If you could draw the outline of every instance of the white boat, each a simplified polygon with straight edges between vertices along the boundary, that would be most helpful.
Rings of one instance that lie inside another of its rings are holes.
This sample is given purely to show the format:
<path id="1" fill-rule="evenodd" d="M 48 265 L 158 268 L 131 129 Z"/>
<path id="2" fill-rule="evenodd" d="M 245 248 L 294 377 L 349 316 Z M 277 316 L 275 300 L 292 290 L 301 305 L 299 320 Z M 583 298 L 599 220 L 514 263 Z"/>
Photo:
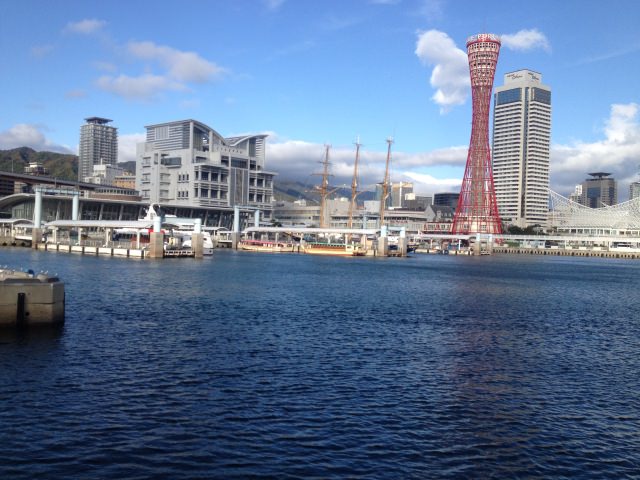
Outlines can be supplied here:
<path id="1" fill-rule="evenodd" d="M 213 255 L 214 245 L 210 233 L 206 231 L 201 232 L 203 239 L 203 255 Z M 182 237 L 182 247 L 189 249 L 192 247 L 192 243 L 191 236 L 194 232 L 183 231 L 179 231 L 179 233 Z"/>
<path id="2" fill-rule="evenodd" d="M 240 250 L 259 252 L 278 253 L 295 252 L 297 245 L 291 242 L 281 241 L 258 240 L 244 239 L 239 242 L 239 246 Z"/>
<path id="3" fill-rule="evenodd" d="M 308 254 L 342 256 L 362 256 L 366 254 L 366 250 L 360 244 L 354 243 L 336 243 L 314 242 L 304 242 L 301 246 L 302 251 Z"/>

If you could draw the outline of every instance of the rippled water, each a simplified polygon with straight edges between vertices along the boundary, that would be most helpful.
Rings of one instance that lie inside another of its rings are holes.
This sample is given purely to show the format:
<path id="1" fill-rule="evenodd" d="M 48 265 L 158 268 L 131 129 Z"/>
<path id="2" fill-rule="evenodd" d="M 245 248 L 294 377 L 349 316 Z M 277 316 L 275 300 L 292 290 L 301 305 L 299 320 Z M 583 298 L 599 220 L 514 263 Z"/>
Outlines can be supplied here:
<path id="1" fill-rule="evenodd" d="M 55 272 L 66 282 L 67 322 L 61 331 L 0 332 L 0 478 L 551 478 L 637 478 L 640 470 L 640 262 L 589 258 L 493 256 L 489 257 L 417 256 L 403 259 L 337 258 L 216 251 L 214 258 L 136 261 L 4 248 L 0 250 L 0 264 Z"/>

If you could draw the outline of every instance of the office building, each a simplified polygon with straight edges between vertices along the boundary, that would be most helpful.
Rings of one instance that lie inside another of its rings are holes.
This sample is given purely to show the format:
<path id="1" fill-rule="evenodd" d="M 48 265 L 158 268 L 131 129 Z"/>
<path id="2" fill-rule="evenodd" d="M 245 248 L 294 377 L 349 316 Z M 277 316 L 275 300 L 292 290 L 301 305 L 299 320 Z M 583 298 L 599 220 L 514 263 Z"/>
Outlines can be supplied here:
<path id="1" fill-rule="evenodd" d="M 569 195 L 568 199 L 576 203 L 581 203 L 582 193 L 582 185 L 576 185 L 574 191 Z"/>
<path id="2" fill-rule="evenodd" d="M 228 211 L 234 207 L 261 211 L 261 219 L 271 219 L 274 173 L 265 170 L 265 143 L 267 135 L 261 134 L 225 138 L 208 126 L 200 122 L 191 119 L 146 126 L 146 142 L 138 145 L 136 176 L 136 187 L 140 192 L 143 201 L 155 204 L 174 206 L 182 211 L 196 207 L 215 207 Z"/>
<path id="3" fill-rule="evenodd" d="M 426 211 L 428 207 L 432 204 L 432 197 L 418 195 L 414 193 L 409 193 L 404 196 L 404 200 L 403 209 L 407 210 L 418 211 Z"/>
<path id="4" fill-rule="evenodd" d="M 453 208 L 455 212 L 457 206 L 459 198 L 459 193 L 452 193 L 446 192 L 448 193 L 438 193 L 434 194 L 434 198 L 433 203 L 434 206 L 445 206 Z"/>
<path id="5" fill-rule="evenodd" d="M 99 117 L 90 117 L 85 119 L 86 123 L 81 126 L 79 148 L 78 181 L 83 182 L 93 175 L 93 167 L 96 165 L 115 165 L 117 161 L 118 142 L 117 141 L 117 129 L 109 124 L 112 120 Z"/>
<path id="6" fill-rule="evenodd" d="M 413 183 L 409 182 L 397 182 L 391 184 L 390 192 L 391 202 L 391 206 L 394 208 L 404 208 L 407 195 L 413 193 Z"/>
<path id="7" fill-rule="evenodd" d="M 549 176 L 551 121 L 551 88 L 542 84 L 542 75 L 527 69 L 505 74 L 503 86 L 497 88 L 494 97 L 493 140 L 493 176 L 499 213 L 504 222 L 524 228 L 534 225 L 546 225 L 549 201 Z"/>
<path id="8" fill-rule="evenodd" d="M 384 187 L 383 183 L 377 183 L 375 187 L 375 200 L 379 206 L 383 193 Z M 386 209 L 392 208 L 391 184 L 389 184 L 386 198 L 384 204 Z"/>
<path id="9" fill-rule="evenodd" d="M 36 175 L 48 175 L 49 173 L 47 168 L 45 168 L 41 162 L 31 162 L 26 166 L 24 168 L 24 172 L 25 174 Z"/>
<path id="10" fill-rule="evenodd" d="M 123 188 L 134 190 L 136 188 L 135 175 L 125 172 L 121 175 L 117 175 L 113 181 L 113 185 L 118 187 Z"/>
<path id="11" fill-rule="evenodd" d="M 93 173 L 90 177 L 85 177 L 84 181 L 88 183 L 92 183 L 104 185 L 116 185 L 115 181 L 116 177 L 120 176 L 124 174 L 124 169 L 115 165 L 93 165 Z"/>
<path id="12" fill-rule="evenodd" d="M 592 178 L 586 179 L 582 184 L 581 204 L 590 208 L 600 208 L 617 204 L 617 183 L 615 179 L 608 177 L 612 174 L 603 172 L 588 173 Z"/>
<path id="13" fill-rule="evenodd" d="M 633 182 L 630 184 L 629 193 L 629 200 L 632 200 L 640 197 L 640 181 L 635 181 L 637 182 Z"/>

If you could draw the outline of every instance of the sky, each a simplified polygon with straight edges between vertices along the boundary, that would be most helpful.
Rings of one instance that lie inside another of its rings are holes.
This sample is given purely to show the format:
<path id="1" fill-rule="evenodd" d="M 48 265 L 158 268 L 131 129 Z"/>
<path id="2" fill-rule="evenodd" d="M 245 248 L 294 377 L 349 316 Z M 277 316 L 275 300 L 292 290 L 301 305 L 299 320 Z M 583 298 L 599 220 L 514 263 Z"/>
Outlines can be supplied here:
<path id="1" fill-rule="evenodd" d="M 351 185 L 356 141 L 361 143 L 359 185 L 364 190 L 383 180 L 388 138 L 392 138 L 390 174 L 391 181 L 412 181 L 418 194 L 458 191 L 464 171 L 471 128 L 471 96 L 465 43 L 469 35 L 495 32 L 503 40 L 493 87 L 502 86 L 505 73 L 525 68 L 539 72 L 552 91 L 551 189 L 566 196 L 593 171 L 611 172 L 618 181 L 619 201 L 627 200 L 629 183 L 640 179 L 640 2 L 635 0 L 539 0 L 532 2 L 509 0 L 300 0 L 114 1 L 110 2 L 3 0 L 0 6 L 0 150 L 26 146 L 36 149 L 77 154 L 80 127 L 88 116 L 111 118 L 119 133 L 119 161 L 135 160 L 136 144 L 144 141 L 145 125 L 192 118 L 201 121 L 225 136 L 267 133 L 266 169 L 278 173 L 277 180 L 298 180 L 309 185 L 318 184 L 326 145 L 330 145 L 332 185 Z"/>

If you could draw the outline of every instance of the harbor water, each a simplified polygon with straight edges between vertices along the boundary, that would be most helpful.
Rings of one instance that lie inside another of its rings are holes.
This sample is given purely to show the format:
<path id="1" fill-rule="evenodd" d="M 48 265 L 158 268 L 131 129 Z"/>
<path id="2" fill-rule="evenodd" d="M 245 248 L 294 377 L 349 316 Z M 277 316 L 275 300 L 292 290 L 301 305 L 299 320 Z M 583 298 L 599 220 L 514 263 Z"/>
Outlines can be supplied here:
<path id="1" fill-rule="evenodd" d="M 0 265 L 50 272 L 66 283 L 66 322 L 61 330 L 0 331 L 0 479 L 90 478 L 163 479 L 226 478 L 392 478 L 639 478 L 640 462 L 640 266 L 639 260 L 496 255 L 483 257 L 418 255 L 407 258 L 339 258 L 292 254 L 265 254 L 216 250 L 212 258 L 198 259 L 135 260 L 1 248 Z"/>

